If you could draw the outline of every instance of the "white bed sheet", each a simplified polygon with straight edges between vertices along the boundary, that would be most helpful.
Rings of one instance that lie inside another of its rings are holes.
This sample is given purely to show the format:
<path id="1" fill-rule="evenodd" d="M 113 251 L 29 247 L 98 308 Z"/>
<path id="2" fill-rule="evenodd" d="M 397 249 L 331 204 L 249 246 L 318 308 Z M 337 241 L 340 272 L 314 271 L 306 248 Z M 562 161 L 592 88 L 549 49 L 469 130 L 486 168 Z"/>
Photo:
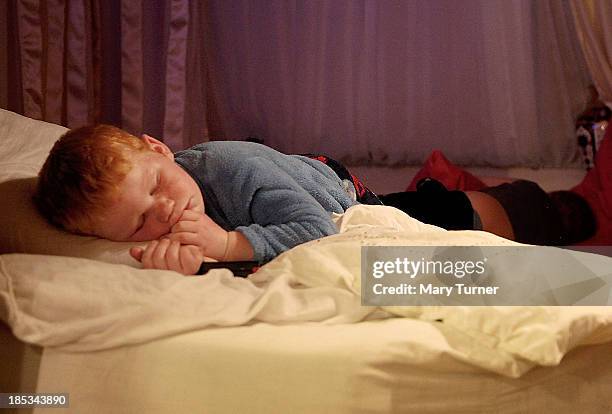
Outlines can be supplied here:
<path id="1" fill-rule="evenodd" d="M 0 255 L 0 315 L 12 328 L 15 335 L 24 341 L 67 351 L 96 351 L 142 343 L 177 334 L 220 326 L 232 327 L 260 322 L 283 325 L 308 321 L 329 325 L 357 323 L 365 319 L 388 318 L 396 315 L 428 322 L 440 320 L 435 338 L 444 337 L 440 350 L 457 359 L 508 377 L 519 377 L 535 366 L 555 366 L 569 351 L 578 346 L 612 341 L 612 307 L 439 307 L 363 307 L 360 303 L 360 245 L 428 245 L 474 245 L 512 243 L 483 232 L 448 232 L 422 224 L 390 207 L 358 206 L 350 209 L 341 219 L 339 234 L 298 246 L 265 265 L 248 279 L 233 278 L 229 271 L 215 271 L 205 277 L 186 278 L 173 272 L 135 269 L 127 266 L 108 264 L 84 259 L 29 255 Z M 579 256 L 588 262 L 594 275 L 609 273 L 612 259 L 583 253 Z M 510 265 L 495 269 L 497 277 L 508 277 L 517 284 L 521 278 L 532 279 L 539 276 L 526 270 L 516 273 Z M 376 220 L 375 225 L 357 224 Z"/>
<path id="2" fill-rule="evenodd" d="M 70 353 L 48 348 L 44 352 L 38 382 L 38 392 L 70 392 L 70 409 L 52 412 L 168 413 L 173 412 L 246 413 L 450 413 L 494 412 L 500 413 L 550 412 L 561 413 L 579 412 L 608 413 L 612 410 L 612 343 L 578 348 L 569 353 L 558 367 L 539 367 L 516 379 L 504 377 L 456 360 L 445 352 L 444 340 L 434 323 L 402 318 L 329 326 L 317 324 L 275 326 L 262 323 L 244 327 L 213 329 L 189 333 L 134 346 L 90 353 Z"/>

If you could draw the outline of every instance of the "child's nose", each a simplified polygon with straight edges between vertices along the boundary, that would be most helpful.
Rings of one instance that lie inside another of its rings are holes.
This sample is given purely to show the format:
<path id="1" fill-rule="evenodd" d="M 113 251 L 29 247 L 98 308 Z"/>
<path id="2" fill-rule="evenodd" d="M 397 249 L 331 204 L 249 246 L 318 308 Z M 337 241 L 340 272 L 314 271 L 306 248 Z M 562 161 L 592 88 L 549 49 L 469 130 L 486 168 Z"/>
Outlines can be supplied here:
<path id="1" fill-rule="evenodd" d="M 156 219 L 160 222 L 164 222 L 164 223 L 168 221 L 173 211 L 174 207 L 174 201 L 170 199 L 166 198 L 161 198 L 157 200 L 156 211 Z"/>

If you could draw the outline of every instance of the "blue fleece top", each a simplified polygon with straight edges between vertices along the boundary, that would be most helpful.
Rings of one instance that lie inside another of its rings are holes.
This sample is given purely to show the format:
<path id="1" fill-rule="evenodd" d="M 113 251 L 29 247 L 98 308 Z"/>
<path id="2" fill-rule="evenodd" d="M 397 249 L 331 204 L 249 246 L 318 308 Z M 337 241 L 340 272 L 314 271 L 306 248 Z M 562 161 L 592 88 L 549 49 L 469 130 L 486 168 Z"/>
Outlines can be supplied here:
<path id="1" fill-rule="evenodd" d="M 175 159 L 196 181 L 203 195 L 206 214 L 224 229 L 240 231 L 249 241 L 254 251 L 254 260 L 262 262 L 268 261 L 289 248 L 305 242 L 336 233 L 337 229 L 331 219 L 331 212 L 341 213 L 355 203 L 342 186 L 342 182 L 332 169 L 321 162 L 304 156 L 283 154 L 269 147 L 256 143 L 236 141 L 214 141 L 200 144 L 175 154 Z"/>

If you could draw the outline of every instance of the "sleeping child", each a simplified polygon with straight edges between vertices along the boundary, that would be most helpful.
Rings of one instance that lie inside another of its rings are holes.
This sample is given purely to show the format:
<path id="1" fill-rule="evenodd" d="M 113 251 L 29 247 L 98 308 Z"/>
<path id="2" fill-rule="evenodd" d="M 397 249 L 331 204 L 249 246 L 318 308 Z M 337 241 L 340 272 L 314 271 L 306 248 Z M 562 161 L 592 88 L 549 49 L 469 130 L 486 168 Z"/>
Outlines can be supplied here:
<path id="1" fill-rule="evenodd" d="M 105 124 L 71 130 L 61 137 L 54 146 L 41 170 L 34 200 L 41 213 L 52 223 L 71 232 L 97 236 L 116 241 L 151 241 L 144 250 L 135 247 L 130 253 L 147 268 L 171 269 L 186 274 L 195 274 L 205 256 L 220 261 L 252 260 L 266 262 L 293 246 L 338 232 L 329 213 L 341 213 L 357 202 L 334 171 L 319 160 L 303 156 L 285 155 L 261 144 L 229 141 L 207 142 L 174 154 L 161 142 L 146 135 L 140 139 L 120 129 Z"/>
<path id="2" fill-rule="evenodd" d="M 92 235 L 116 241 L 150 241 L 144 248 L 132 248 L 130 254 L 146 268 L 168 269 L 187 274 L 195 274 L 206 256 L 222 262 L 252 260 L 262 263 L 299 244 L 337 233 L 330 213 L 342 213 L 355 204 L 386 204 L 399 208 L 421 221 L 450 229 L 483 229 L 513 238 L 512 223 L 503 226 L 508 216 L 491 195 L 476 196 L 446 189 L 434 180 L 425 180 L 416 192 L 391 194 L 378 198 L 341 164 L 324 156 L 285 155 L 261 144 L 237 141 L 215 141 L 203 143 L 175 154 L 163 143 L 147 135 L 138 138 L 118 128 L 107 125 L 95 125 L 70 130 L 56 142 L 40 172 L 34 201 L 41 213 L 54 225 L 77 234 Z"/>

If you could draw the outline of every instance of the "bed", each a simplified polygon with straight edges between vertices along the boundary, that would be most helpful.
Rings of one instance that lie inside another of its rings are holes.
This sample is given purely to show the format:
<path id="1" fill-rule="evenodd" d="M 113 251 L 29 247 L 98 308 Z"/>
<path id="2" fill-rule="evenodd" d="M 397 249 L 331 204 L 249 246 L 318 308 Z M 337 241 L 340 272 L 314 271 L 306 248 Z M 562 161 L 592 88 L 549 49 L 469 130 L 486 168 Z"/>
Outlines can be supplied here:
<path id="1" fill-rule="evenodd" d="M 542 411 L 608 413 L 612 410 L 612 309 L 604 306 L 546 307 L 443 307 L 364 307 L 360 302 L 359 253 L 362 245 L 477 245 L 514 246 L 513 242 L 482 232 L 449 232 L 419 222 L 389 207 L 361 206 L 335 218 L 340 234 L 299 246 L 273 260 L 247 279 L 236 278 L 227 270 L 215 270 L 202 277 L 184 277 L 169 271 L 143 270 L 126 254 L 129 244 L 65 234 L 49 226 L 36 213 L 29 199 L 37 172 L 51 146 L 65 129 L 2 110 L 0 114 L 0 197 L 3 201 L 0 223 L 0 350 L 4 364 L 0 376 L 0 392 L 69 393 L 69 407 L 52 412 L 195 412 L 232 413 L 236 412 L 355 413 L 538 412 Z M 605 277 L 612 267 L 611 258 L 589 255 L 598 273 Z"/>

